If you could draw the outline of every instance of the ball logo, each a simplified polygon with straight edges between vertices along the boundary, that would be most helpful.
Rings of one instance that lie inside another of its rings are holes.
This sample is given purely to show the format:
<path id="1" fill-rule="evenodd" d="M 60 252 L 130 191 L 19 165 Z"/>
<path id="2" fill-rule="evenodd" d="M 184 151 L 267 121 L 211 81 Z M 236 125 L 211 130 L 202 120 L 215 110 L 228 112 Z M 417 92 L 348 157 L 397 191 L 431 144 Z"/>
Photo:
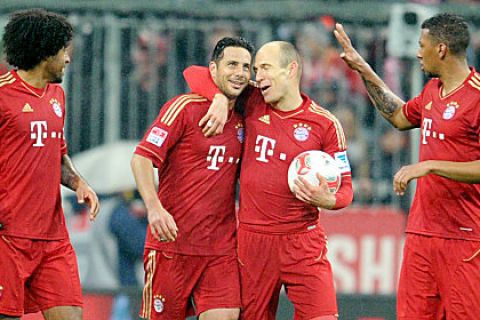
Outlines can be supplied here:
<path id="1" fill-rule="evenodd" d="M 301 155 L 297 158 L 296 165 L 297 176 L 298 175 L 304 175 L 308 173 L 311 169 L 311 162 L 309 156 L 310 155 L 306 153 Z"/>
<path id="2" fill-rule="evenodd" d="M 301 153 L 294 158 L 291 163 L 288 170 L 288 178 L 287 180 L 290 190 L 295 193 L 296 179 L 301 176 L 304 179 L 310 184 L 316 186 L 320 185 L 320 181 L 318 175 L 323 177 L 326 181 L 327 186 L 331 192 L 335 193 L 339 189 L 341 182 L 341 172 L 336 160 L 329 154 L 318 150 L 309 150 Z"/>
<path id="3" fill-rule="evenodd" d="M 336 192 L 340 185 L 340 178 L 336 176 L 332 176 L 327 178 L 327 185 L 330 191 L 332 192 Z M 329 179 L 336 179 L 334 180 L 328 180 Z"/>

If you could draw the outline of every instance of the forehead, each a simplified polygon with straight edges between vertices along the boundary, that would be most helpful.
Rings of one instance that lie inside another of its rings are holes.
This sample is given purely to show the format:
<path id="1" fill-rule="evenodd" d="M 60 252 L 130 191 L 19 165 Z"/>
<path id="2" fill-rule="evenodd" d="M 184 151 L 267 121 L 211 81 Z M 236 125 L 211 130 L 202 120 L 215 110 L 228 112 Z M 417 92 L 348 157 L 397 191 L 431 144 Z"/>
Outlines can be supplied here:
<path id="1" fill-rule="evenodd" d="M 256 55 L 255 60 L 255 66 L 257 66 L 265 64 L 277 66 L 281 65 L 280 64 L 280 54 L 278 48 L 273 46 L 265 46 L 260 49 Z"/>
<path id="2" fill-rule="evenodd" d="M 421 32 L 419 40 L 420 42 L 425 44 L 429 44 L 433 42 L 428 29 L 421 29 Z"/>
<path id="3" fill-rule="evenodd" d="M 237 61 L 243 63 L 250 63 L 251 59 L 251 55 L 249 51 L 246 49 L 242 47 L 226 47 L 223 52 L 223 58 L 220 60 L 231 61 Z"/>

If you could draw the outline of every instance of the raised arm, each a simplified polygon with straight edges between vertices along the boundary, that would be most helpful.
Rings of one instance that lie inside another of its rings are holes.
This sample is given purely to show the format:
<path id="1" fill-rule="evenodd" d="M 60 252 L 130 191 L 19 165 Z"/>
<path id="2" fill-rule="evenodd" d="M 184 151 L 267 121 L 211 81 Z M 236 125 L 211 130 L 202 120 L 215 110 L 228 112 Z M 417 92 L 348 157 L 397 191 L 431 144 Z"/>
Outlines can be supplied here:
<path id="1" fill-rule="evenodd" d="M 400 130 L 406 130 L 414 127 L 405 116 L 402 110 L 402 106 L 406 103 L 402 99 L 393 93 L 379 76 L 374 71 L 371 67 L 357 51 L 352 45 L 351 40 L 345 32 L 342 25 L 337 22 L 334 32 L 335 37 L 344 50 L 340 56 L 347 64 L 351 68 L 359 73 L 366 87 L 369 96 L 376 109 L 380 112 L 382 116 L 396 128 Z"/>
<path id="2" fill-rule="evenodd" d="M 61 184 L 76 192 L 77 200 L 81 204 L 85 203 L 90 207 L 89 217 L 91 221 L 95 220 L 98 213 L 100 207 L 98 198 L 96 194 L 93 190 L 78 172 L 75 168 L 69 156 L 65 154 L 62 156 L 61 171 Z"/>

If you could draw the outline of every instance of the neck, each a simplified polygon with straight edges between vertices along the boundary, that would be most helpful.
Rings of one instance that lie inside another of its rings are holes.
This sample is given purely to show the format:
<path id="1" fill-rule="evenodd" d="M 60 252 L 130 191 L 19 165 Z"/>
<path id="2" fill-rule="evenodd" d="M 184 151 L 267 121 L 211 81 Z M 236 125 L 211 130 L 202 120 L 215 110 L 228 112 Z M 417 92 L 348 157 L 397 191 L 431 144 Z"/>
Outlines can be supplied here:
<path id="1" fill-rule="evenodd" d="M 277 102 L 271 105 L 275 108 L 280 111 L 286 112 L 294 110 L 298 108 L 303 102 L 303 100 L 299 90 L 299 88 L 296 89 L 289 92 L 281 99 Z"/>
<path id="2" fill-rule="evenodd" d="M 447 94 L 459 87 L 465 80 L 469 75 L 471 71 L 468 66 L 466 59 L 459 60 L 457 59 L 453 59 L 446 64 L 445 68 L 441 72 L 439 77 L 442 83 L 443 87 L 443 94 Z"/>
<path id="3" fill-rule="evenodd" d="M 27 70 L 18 69 L 17 73 L 22 80 L 27 83 L 31 86 L 37 88 L 45 88 L 48 83 L 47 79 L 44 78 L 43 75 L 42 69 L 38 67 L 34 67 L 36 68 L 26 71 Z"/>
<path id="4" fill-rule="evenodd" d="M 228 102 L 228 109 L 231 110 L 235 107 L 236 99 L 229 99 Z"/>

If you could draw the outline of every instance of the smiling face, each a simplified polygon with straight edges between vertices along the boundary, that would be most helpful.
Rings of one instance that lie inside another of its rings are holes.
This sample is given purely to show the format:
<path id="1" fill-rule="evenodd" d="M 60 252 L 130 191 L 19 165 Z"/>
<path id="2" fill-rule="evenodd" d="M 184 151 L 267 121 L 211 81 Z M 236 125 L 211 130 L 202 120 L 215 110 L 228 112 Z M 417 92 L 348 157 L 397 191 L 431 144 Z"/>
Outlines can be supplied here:
<path id="1" fill-rule="evenodd" d="M 263 46 L 256 55 L 255 59 L 254 70 L 256 73 L 256 80 L 258 85 L 261 89 L 265 102 L 274 106 L 281 102 L 288 94 L 291 87 L 292 77 L 289 76 L 289 64 L 285 64 L 285 60 L 282 60 L 281 51 L 278 44 L 270 43 Z"/>
<path id="2" fill-rule="evenodd" d="M 422 71 L 429 77 L 437 77 L 439 76 L 437 68 L 440 61 L 439 50 L 439 44 L 434 41 L 429 34 L 429 29 L 422 29 L 419 41 L 419 48 L 417 53 L 417 57 L 421 66 Z"/>
<path id="3" fill-rule="evenodd" d="M 61 83 L 64 75 L 65 69 L 66 64 L 70 63 L 70 57 L 67 48 L 61 48 L 57 53 L 57 54 L 46 59 L 45 72 L 46 78 L 48 82 L 55 83 Z"/>
<path id="4" fill-rule="evenodd" d="M 231 100 L 237 98 L 246 87 L 251 76 L 251 54 L 245 48 L 239 47 L 226 47 L 223 52 L 223 57 L 216 61 L 210 62 L 210 72 L 215 83 L 222 92 L 224 94 Z"/>

